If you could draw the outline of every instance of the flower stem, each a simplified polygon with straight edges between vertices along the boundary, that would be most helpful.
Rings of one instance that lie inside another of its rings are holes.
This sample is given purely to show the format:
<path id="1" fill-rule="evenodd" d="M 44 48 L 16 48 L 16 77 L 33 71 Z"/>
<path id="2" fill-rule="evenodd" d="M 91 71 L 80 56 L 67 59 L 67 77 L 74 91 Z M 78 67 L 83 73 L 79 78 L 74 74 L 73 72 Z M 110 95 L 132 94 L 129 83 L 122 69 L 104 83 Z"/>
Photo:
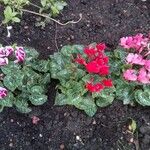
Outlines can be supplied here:
<path id="1" fill-rule="evenodd" d="M 29 2 L 29 4 L 35 7 L 40 9 L 41 7 L 33 3 Z"/>
<path id="2" fill-rule="evenodd" d="M 25 9 L 20 9 L 21 11 L 26 12 L 39 16 L 50 19 L 51 20 L 60 25 L 65 26 L 69 24 L 75 24 L 81 21 L 82 17 L 82 14 L 79 14 L 79 18 L 80 17 L 77 21 L 72 21 L 74 20 L 70 21 L 66 22 L 67 23 L 62 23 L 57 20 L 54 19 L 48 16 L 49 15 L 42 14 L 32 11 Z"/>

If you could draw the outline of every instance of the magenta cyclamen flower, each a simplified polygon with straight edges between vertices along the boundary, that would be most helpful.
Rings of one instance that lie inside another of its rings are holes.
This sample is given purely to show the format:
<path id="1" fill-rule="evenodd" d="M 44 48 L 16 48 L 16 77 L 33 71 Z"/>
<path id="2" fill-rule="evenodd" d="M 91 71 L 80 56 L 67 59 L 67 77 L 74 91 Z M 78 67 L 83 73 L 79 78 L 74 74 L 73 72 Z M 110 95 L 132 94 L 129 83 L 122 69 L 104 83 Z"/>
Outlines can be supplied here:
<path id="1" fill-rule="evenodd" d="M 0 87 L 0 99 L 2 99 L 7 96 L 8 92 L 7 89 L 6 89 L 2 87 Z"/>
<path id="2" fill-rule="evenodd" d="M 23 47 L 16 47 L 15 55 L 16 55 L 17 60 L 14 62 L 23 62 L 25 58 L 26 55 L 24 50 Z"/>
<path id="3" fill-rule="evenodd" d="M 130 69 L 126 70 L 123 74 L 123 76 L 126 80 L 131 81 L 136 81 L 137 79 L 136 70 L 132 69 Z"/>
<path id="4" fill-rule="evenodd" d="M 0 66 L 4 66 L 8 64 L 8 58 L 4 57 L 6 58 L 0 58 Z"/>

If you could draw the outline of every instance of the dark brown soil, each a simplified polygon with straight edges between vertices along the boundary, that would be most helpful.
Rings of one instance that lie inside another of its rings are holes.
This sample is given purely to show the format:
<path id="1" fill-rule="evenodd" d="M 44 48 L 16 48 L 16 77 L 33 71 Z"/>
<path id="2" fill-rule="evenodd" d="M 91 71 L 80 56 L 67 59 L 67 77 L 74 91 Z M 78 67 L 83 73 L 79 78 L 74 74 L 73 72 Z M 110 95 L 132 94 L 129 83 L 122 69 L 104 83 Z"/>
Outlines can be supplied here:
<path id="1" fill-rule="evenodd" d="M 69 106 L 60 107 L 54 106 L 55 89 L 56 81 L 52 81 L 50 85 L 48 94 L 49 96 L 48 102 L 42 106 L 33 108 L 33 112 L 28 115 L 20 114 L 14 109 L 5 109 L 0 115 L 0 150 L 57 150 L 61 149 L 70 150 L 129 150 L 135 149 L 135 144 L 129 144 L 128 139 L 126 137 L 123 129 L 129 118 L 136 119 L 138 131 L 138 138 L 141 150 L 150 150 L 150 109 L 138 106 L 134 107 L 128 106 L 123 106 L 122 101 L 116 101 L 110 106 L 99 110 L 93 118 L 88 117 L 83 112 L 78 110 L 73 107 Z M 0 43 L 7 45 L 11 44 L 15 42 L 22 45 L 34 47 L 41 53 L 41 57 L 45 58 L 50 54 L 52 54 L 60 49 L 63 45 L 70 44 L 84 44 L 86 45 L 92 42 L 106 42 L 108 47 L 112 49 L 116 47 L 119 41 L 120 37 L 142 32 L 140 33 L 148 33 L 150 28 L 150 0 L 143 2 L 140 0 L 68 0 L 68 5 L 57 19 L 60 19 L 62 23 L 73 19 L 78 21 L 79 13 L 82 13 L 83 17 L 79 23 L 71 25 L 63 26 L 51 22 L 43 29 L 35 26 L 36 16 L 24 13 L 22 23 L 13 25 L 13 30 L 11 30 L 11 38 L 6 37 L 7 34 L 5 26 L 0 28 Z M 31 119 L 34 115 L 39 117 L 40 119 L 37 125 L 33 124 Z"/>

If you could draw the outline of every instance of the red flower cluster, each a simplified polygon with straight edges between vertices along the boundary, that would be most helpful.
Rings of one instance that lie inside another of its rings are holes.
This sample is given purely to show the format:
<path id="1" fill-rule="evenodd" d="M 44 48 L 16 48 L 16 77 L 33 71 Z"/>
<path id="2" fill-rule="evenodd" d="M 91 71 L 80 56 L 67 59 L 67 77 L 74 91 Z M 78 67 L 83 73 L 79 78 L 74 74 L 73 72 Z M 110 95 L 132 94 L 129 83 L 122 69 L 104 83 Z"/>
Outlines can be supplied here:
<path id="1" fill-rule="evenodd" d="M 102 83 L 98 82 L 100 83 L 93 84 L 92 82 L 90 83 L 86 83 L 86 88 L 91 92 L 98 92 L 102 90 L 106 87 L 112 87 L 113 86 L 112 81 L 111 79 L 106 79 L 102 80 Z"/>
<path id="2" fill-rule="evenodd" d="M 109 68 L 108 63 L 109 59 L 104 53 L 104 51 L 106 47 L 104 43 L 99 43 L 101 44 L 97 44 L 95 47 L 91 46 L 85 48 L 84 50 L 84 54 L 86 54 L 87 58 L 88 59 L 84 59 L 81 55 L 77 55 L 77 58 L 74 60 L 79 64 L 84 65 L 88 73 L 92 73 L 102 75 L 100 76 L 105 76 L 109 74 Z M 106 87 L 110 87 L 112 86 L 112 82 L 111 79 L 105 79 L 107 80 L 103 80 L 102 83 L 98 83 L 94 84 L 91 82 L 90 82 L 86 84 L 86 88 L 91 92 L 98 92 L 102 90 Z"/>

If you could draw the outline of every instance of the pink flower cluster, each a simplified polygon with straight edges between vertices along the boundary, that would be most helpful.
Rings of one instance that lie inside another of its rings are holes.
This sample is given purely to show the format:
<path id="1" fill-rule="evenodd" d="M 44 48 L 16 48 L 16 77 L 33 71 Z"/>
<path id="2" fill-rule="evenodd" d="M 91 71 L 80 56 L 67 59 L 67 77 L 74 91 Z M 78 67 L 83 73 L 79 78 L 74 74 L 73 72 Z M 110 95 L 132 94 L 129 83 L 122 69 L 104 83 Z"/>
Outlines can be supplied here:
<path id="1" fill-rule="evenodd" d="M 134 36 L 124 37 L 120 39 L 120 45 L 125 48 L 127 49 L 131 49 L 131 48 L 135 50 L 139 53 L 141 53 L 147 46 L 149 39 L 145 37 L 144 36 L 144 35 L 140 33 Z"/>
<path id="2" fill-rule="evenodd" d="M 7 47 L 1 47 L 0 50 L 0 66 L 2 66 L 7 65 L 9 61 L 8 62 L 8 58 L 14 55 L 15 55 L 16 59 L 14 62 L 16 63 L 21 62 L 23 62 L 25 58 L 25 52 L 23 47 L 16 47 L 16 49 L 14 49 L 14 48 L 10 46 L 5 46 Z"/>
<path id="3" fill-rule="evenodd" d="M 149 84 L 150 82 L 150 60 L 148 56 L 150 54 L 150 50 L 148 46 L 150 41 L 149 39 L 144 37 L 143 34 L 137 34 L 136 36 L 130 37 L 132 36 L 126 37 L 121 38 L 121 42 L 120 45 L 125 48 L 131 50 L 131 52 L 127 55 L 126 60 L 126 64 L 130 64 L 131 66 L 131 68 L 126 70 L 123 74 L 123 76 L 126 80 L 131 81 L 136 81 L 143 84 Z"/>

